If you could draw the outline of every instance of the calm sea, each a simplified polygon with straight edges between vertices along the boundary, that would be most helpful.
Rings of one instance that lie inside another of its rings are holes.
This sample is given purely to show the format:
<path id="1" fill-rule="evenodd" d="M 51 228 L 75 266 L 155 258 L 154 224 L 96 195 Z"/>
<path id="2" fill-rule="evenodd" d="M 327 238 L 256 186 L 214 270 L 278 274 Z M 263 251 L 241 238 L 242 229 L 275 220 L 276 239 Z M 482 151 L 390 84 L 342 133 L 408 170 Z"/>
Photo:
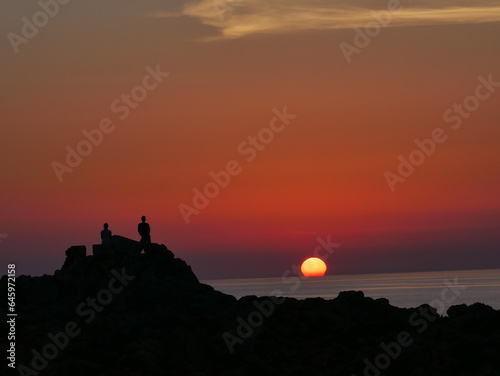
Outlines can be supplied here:
<path id="1" fill-rule="evenodd" d="M 280 278 L 206 280 L 202 282 L 210 285 L 220 291 L 234 296 L 238 298 L 248 295 L 264 296 L 277 295 L 304 299 L 310 297 L 335 298 L 340 291 L 359 290 L 364 292 L 365 296 L 376 298 L 387 298 L 392 305 L 400 307 L 414 307 L 424 304 L 429 304 L 439 309 L 440 304 L 446 309 L 450 306 L 464 303 L 469 305 L 479 301 L 500 310 L 500 269 L 490 269 L 488 270 L 475 270 L 399 273 L 377 274 L 343 275 L 334 275 L 302 279 L 288 275 L 286 279 Z"/>

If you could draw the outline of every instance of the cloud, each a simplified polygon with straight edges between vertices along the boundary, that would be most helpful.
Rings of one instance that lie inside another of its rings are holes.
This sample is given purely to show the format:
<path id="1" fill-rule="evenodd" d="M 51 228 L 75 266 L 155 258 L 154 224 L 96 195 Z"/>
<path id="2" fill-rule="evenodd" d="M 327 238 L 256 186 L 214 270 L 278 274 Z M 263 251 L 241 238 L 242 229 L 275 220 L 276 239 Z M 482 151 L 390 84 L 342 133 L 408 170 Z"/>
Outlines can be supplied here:
<path id="1" fill-rule="evenodd" d="M 199 0 L 199 1 L 187 3 L 181 12 L 175 13 L 158 11 L 147 15 L 156 18 L 189 17 L 196 18 L 203 24 L 211 26 L 219 30 L 218 37 L 208 37 L 204 40 L 223 39 L 234 39 L 256 34 L 271 34 L 310 30 L 346 29 L 365 26 L 367 22 L 374 20 L 374 13 L 390 11 L 391 19 L 387 26 L 396 27 L 447 24 L 468 24 L 500 21 L 500 5 L 496 2 L 485 0 L 474 1 L 470 0 L 455 1 L 447 0 L 438 1 L 418 0 L 384 0 L 375 2 L 359 0 L 241 0 Z"/>

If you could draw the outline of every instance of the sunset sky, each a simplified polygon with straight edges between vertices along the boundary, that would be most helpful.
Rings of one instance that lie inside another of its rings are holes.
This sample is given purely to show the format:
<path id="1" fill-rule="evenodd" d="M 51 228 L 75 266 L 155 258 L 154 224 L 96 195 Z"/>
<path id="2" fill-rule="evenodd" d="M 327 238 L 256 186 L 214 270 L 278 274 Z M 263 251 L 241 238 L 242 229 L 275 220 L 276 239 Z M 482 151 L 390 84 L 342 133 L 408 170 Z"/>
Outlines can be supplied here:
<path id="1" fill-rule="evenodd" d="M 320 237 L 341 244 L 327 261 L 329 274 L 481 268 L 500 268 L 500 1 L 472 0 L 355 1 L 351 0 L 208 0 L 180 1 L 140 0 L 2 1 L 0 54 L 1 175 L 0 259 L 3 265 L 16 262 L 19 274 L 53 273 L 64 261 L 64 252 L 70 245 L 86 245 L 89 255 L 105 221 L 114 234 L 138 239 L 137 224 L 145 214 L 151 226 L 153 242 L 162 243 L 189 263 L 199 278 L 278 277 L 313 254 Z M 229 168 L 233 174 L 219 174 L 225 186 L 216 190 L 213 175 Z M 196 190 L 203 192 L 206 186 L 212 198 L 193 200 Z M 427 146 L 425 155 L 416 144 Z M 413 160 L 416 166 L 400 162 Z"/>

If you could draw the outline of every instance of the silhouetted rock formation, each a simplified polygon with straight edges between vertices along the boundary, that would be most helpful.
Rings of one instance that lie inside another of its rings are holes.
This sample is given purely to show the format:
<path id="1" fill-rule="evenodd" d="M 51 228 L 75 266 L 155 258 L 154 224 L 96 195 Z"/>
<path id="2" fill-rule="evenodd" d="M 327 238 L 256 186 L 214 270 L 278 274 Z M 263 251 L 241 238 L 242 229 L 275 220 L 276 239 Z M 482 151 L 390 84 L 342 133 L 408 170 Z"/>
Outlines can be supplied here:
<path id="1" fill-rule="evenodd" d="M 449 317 L 439 317 L 434 309 L 426 304 L 409 310 L 392 307 L 386 299 L 365 298 L 362 292 L 343 292 L 334 300 L 325 300 L 318 298 L 301 300 L 270 297 L 245 297 L 238 300 L 199 282 L 189 266 L 170 252 L 164 245 L 152 244 L 145 253 L 140 253 L 133 240 L 114 236 L 112 246 L 96 246 L 88 257 L 84 246 L 77 246 L 67 249 L 64 266 L 52 276 L 33 277 L 21 276 L 17 278 L 16 366 L 26 366 L 20 370 L 23 375 L 75 375 L 228 375 L 403 375 L 407 376 L 426 375 L 498 375 L 500 368 L 500 312 L 482 304 L 452 306 L 448 311 Z M 2 291 L 6 291 L 7 277 L 3 276 L 0 282 Z M 14 370 L 2 365 L 4 374 L 13 374 Z M 8 348 L 6 336 L 1 338 L 2 348 Z M 7 314 L 3 303 L 2 314 Z"/>

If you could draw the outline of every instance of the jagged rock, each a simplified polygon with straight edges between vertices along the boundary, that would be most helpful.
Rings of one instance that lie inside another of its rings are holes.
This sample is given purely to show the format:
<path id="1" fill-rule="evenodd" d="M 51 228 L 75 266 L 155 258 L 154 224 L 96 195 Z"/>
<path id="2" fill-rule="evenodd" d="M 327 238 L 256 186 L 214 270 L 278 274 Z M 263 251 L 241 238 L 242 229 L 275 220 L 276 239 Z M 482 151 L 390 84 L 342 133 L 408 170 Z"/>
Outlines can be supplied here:
<path id="1" fill-rule="evenodd" d="M 148 245 L 147 245 L 144 250 L 146 255 L 166 255 L 167 258 L 171 259 L 175 258 L 172 252 L 168 250 L 166 246 L 162 244 L 161 245 L 159 244 L 153 243 Z"/>
<path id="2" fill-rule="evenodd" d="M 461 304 L 459 305 L 455 305 L 450 307 L 447 311 L 447 313 L 448 317 L 453 318 L 457 317 L 462 315 L 468 311 L 468 306 L 465 304 Z"/>
<path id="3" fill-rule="evenodd" d="M 84 246 L 71 246 L 65 253 L 67 257 L 72 258 L 82 257 L 86 256 L 86 247 Z"/>
<path id="4" fill-rule="evenodd" d="M 72 246 L 66 250 L 65 255 L 66 253 L 66 258 L 65 262 L 62 267 L 63 270 L 71 270 L 69 269 L 80 267 L 84 261 L 84 259 L 86 256 L 86 246 Z"/>
<path id="5" fill-rule="evenodd" d="M 112 243 L 104 244 L 93 244 L 93 255 L 99 257 L 108 257 L 116 254 L 127 255 L 132 255 L 137 253 L 141 253 L 144 246 L 138 242 L 128 238 L 117 235 L 112 235 Z"/>
<path id="6" fill-rule="evenodd" d="M 112 243 L 116 250 L 121 253 L 128 254 L 140 253 L 144 246 L 140 243 L 131 239 L 124 237 L 116 235 L 112 235 Z"/>
<path id="7" fill-rule="evenodd" d="M 359 301 L 363 299 L 364 297 L 364 293 L 361 291 L 346 291 L 344 292 L 340 292 L 338 296 L 338 300 L 339 299 L 351 302 Z"/>
<path id="8" fill-rule="evenodd" d="M 113 244 L 93 244 L 92 247 L 93 255 L 97 257 L 102 257 L 111 256 L 115 254 L 115 248 Z"/>

